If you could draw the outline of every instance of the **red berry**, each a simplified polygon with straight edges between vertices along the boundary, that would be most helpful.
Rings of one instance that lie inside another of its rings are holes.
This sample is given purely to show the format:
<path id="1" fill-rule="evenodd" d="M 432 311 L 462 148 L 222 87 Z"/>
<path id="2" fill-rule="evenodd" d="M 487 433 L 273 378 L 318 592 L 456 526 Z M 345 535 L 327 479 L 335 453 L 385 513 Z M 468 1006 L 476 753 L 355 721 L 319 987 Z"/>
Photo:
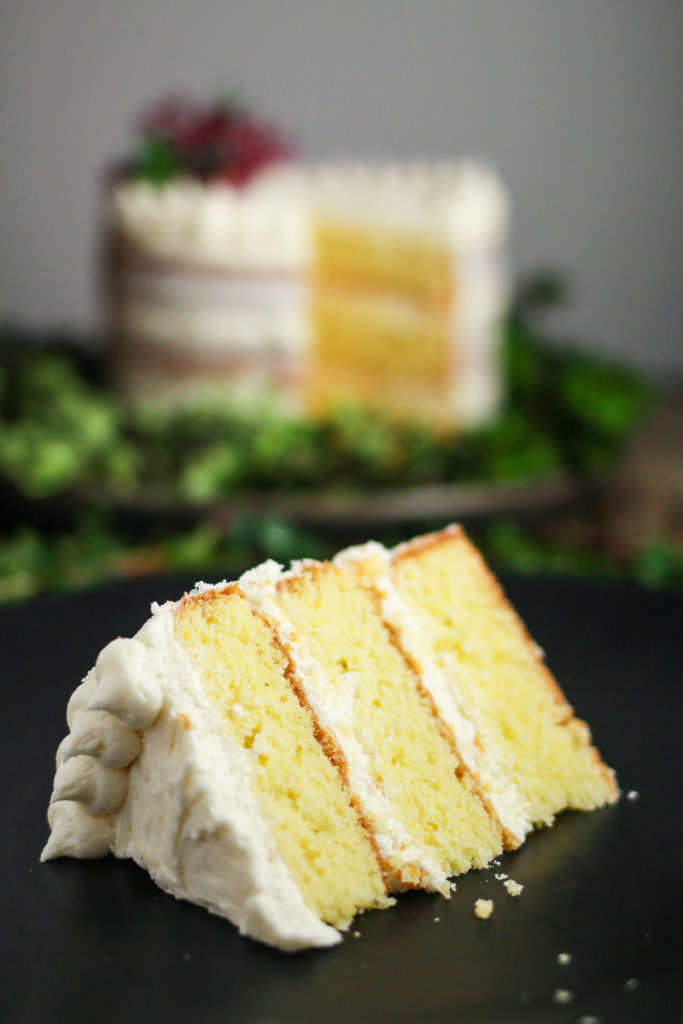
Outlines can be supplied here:
<path id="1" fill-rule="evenodd" d="M 253 177 L 268 166 L 293 157 L 292 148 L 272 127 L 253 118 L 241 108 L 224 103 L 205 108 L 184 99 L 171 97 L 156 106 L 144 119 L 141 126 L 144 133 L 165 139 L 173 145 L 185 170 L 203 179 L 227 181 L 236 186 L 244 186 Z"/>

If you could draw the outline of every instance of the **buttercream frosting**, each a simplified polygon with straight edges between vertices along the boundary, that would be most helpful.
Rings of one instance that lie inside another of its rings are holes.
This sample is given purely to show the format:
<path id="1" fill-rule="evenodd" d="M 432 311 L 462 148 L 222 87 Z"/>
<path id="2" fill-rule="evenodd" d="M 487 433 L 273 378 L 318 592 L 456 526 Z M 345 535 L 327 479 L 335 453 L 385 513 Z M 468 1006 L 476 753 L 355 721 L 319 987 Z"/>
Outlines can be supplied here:
<path id="1" fill-rule="evenodd" d="M 509 200 L 496 172 L 482 162 L 448 160 L 403 162 L 382 160 L 359 162 L 339 160 L 305 165 L 280 165 L 255 178 L 246 189 L 220 183 L 208 187 L 196 180 L 184 177 L 160 187 L 144 181 L 125 181 L 114 188 L 110 211 L 111 222 L 144 251 L 166 260 L 178 260 L 187 265 L 261 270 L 299 271 L 311 262 L 314 218 L 339 217 L 415 233 L 447 244 L 453 252 L 496 248 L 504 242 L 509 222 Z"/>
<path id="2" fill-rule="evenodd" d="M 323 923 L 304 901 L 278 851 L 274 839 L 256 801 L 250 782 L 250 754 L 230 741 L 173 631 L 173 603 L 153 607 L 153 614 L 133 639 L 116 639 L 101 652 L 95 667 L 75 692 L 68 706 L 69 737 L 60 747 L 54 789 L 47 818 L 52 831 L 41 858 L 102 856 L 110 851 L 119 857 L 129 857 L 145 868 L 163 889 L 231 919 L 243 933 L 287 951 L 313 946 L 331 946 L 340 940 L 339 932 Z M 121 729 L 138 738 L 140 748 L 127 769 L 107 763 L 134 754 L 135 740 L 121 741 Z M 99 725 L 101 744 L 93 739 Z"/>

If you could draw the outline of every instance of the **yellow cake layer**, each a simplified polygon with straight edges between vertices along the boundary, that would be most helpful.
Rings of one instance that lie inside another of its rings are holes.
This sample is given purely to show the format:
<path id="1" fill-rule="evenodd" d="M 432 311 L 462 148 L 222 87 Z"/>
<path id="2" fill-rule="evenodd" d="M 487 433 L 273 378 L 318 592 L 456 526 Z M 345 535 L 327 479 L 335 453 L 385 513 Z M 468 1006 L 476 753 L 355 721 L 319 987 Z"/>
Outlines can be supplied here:
<path id="1" fill-rule="evenodd" d="M 345 402 L 360 403 L 398 418 L 414 418 L 436 425 L 452 423 L 454 415 L 449 403 L 454 358 L 450 326 L 444 310 L 430 312 L 384 295 L 344 290 L 336 286 L 317 289 L 312 299 L 311 316 L 315 341 L 309 360 L 306 381 L 306 406 L 313 415 L 320 415 Z"/>
<path id="2" fill-rule="evenodd" d="M 617 792 L 613 777 L 592 746 L 587 726 L 576 718 L 536 647 L 481 557 L 460 529 L 455 529 L 402 547 L 394 558 L 393 575 L 398 591 L 418 617 L 425 646 L 437 659 L 474 722 L 478 723 L 484 745 L 499 754 L 504 769 L 528 800 L 530 819 L 536 824 L 551 823 L 555 814 L 566 808 L 591 809 L 616 800 Z"/>
<path id="3" fill-rule="evenodd" d="M 305 406 L 313 416 L 322 415 L 343 402 L 361 403 L 399 418 L 415 418 L 439 426 L 452 426 L 458 417 L 452 401 L 452 387 L 458 359 L 455 306 L 455 277 L 451 256 L 442 242 L 423 234 L 373 223 L 339 223 L 328 219 L 317 225 L 315 241 L 315 276 L 310 302 L 311 344 L 305 388 Z"/>
<path id="4" fill-rule="evenodd" d="M 312 324 L 316 340 L 315 351 L 319 356 L 340 361 L 347 361 L 351 366 L 371 372 L 389 371 L 398 378 L 412 377 L 437 384 L 450 370 L 452 333 L 450 319 L 443 309 L 425 311 L 391 295 L 356 292 L 337 287 L 317 289 L 312 299 Z"/>
<path id="5" fill-rule="evenodd" d="M 356 288 L 361 281 L 365 287 L 380 289 L 395 289 L 420 301 L 449 301 L 452 293 L 453 279 L 450 254 L 442 242 L 408 230 L 387 228 L 380 224 L 344 223 L 328 218 L 319 220 L 314 229 L 314 248 L 316 263 L 316 273 L 319 278 L 340 281 Z"/>
<path id="6" fill-rule="evenodd" d="M 368 588 L 359 586 L 355 573 L 326 563 L 309 563 L 300 571 L 290 575 L 278 584 L 276 600 L 310 653 L 322 667 L 339 696 L 351 706 L 354 733 L 368 758 L 370 773 L 417 847 L 429 853 L 446 876 L 461 873 L 473 866 L 482 867 L 502 850 L 501 832 L 474 791 L 474 784 L 440 730 L 428 701 L 420 691 L 417 676 L 383 621 L 378 600 Z"/>
<path id="7" fill-rule="evenodd" d="M 344 929 L 359 910 L 387 905 L 386 888 L 373 845 L 351 805 L 350 795 L 336 766 L 326 757 L 316 739 L 316 722 L 292 685 L 292 667 L 287 654 L 276 641 L 269 625 L 255 612 L 236 586 L 223 591 L 209 591 L 184 600 L 176 613 L 175 633 L 200 678 L 206 694 L 220 714 L 227 737 L 251 754 L 251 782 L 282 857 L 308 905 L 326 922 Z"/>

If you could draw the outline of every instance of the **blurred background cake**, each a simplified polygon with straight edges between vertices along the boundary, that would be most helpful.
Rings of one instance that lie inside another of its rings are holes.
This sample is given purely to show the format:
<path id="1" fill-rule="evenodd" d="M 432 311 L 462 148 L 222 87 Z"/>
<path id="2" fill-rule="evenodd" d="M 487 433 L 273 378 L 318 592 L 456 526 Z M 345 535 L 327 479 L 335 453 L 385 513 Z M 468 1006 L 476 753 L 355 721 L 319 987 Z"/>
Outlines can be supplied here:
<path id="1" fill-rule="evenodd" d="M 123 0 L 100 11 L 80 1 L 47 9 L 15 5 L 2 22 L 2 273 L 0 277 L 0 599 L 114 574 L 190 566 L 206 577 L 234 561 L 319 555 L 370 534 L 388 542 L 463 518 L 496 565 L 633 575 L 652 583 L 683 577 L 682 372 L 680 339 L 680 135 L 678 107 L 680 11 L 663 0 L 619 13 L 584 0 L 551 8 L 535 0 L 495 13 L 471 0 L 452 5 L 395 0 L 390 23 L 382 6 L 339 1 L 314 18 L 306 5 L 167 3 L 162 20 L 150 0 Z M 103 168 L 130 149 L 131 122 L 157 96 L 215 97 L 237 86 L 250 103 L 174 104 L 156 108 L 136 127 L 137 149 L 102 182 Z M 291 129 L 296 148 L 271 123 Z M 442 155 L 473 160 L 443 164 Z"/>
<path id="2" fill-rule="evenodd" d="M 224 101 L 203 107 L 182 99 L 164 101 L 142 120 L 137 157 L 115 175 L 107 200 L 109 322 L 115 379 L 125 395 L 143 400 L 226 399 L 248 406 L 265 399 L 293 412 L 320 415 L 344 402 L 367 404 L 391 414 L 449 427 L 471 427 L 490 420 L 499 408 L 503 391 L 501 342 L 509 289 L 506 250 L 509 217 L 506 191 L 492 169 L 472 161 L 341 161 L 306 164 L 293 160 L 290 144 L 235 102 Z"/>

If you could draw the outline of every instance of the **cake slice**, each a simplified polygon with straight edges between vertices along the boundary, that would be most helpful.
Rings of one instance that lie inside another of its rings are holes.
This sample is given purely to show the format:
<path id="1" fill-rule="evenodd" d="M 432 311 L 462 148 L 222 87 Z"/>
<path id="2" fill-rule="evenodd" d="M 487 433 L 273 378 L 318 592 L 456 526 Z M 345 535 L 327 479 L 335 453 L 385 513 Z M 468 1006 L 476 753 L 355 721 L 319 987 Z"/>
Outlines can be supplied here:
<path id="1" fill-rule="evenodd" d="M 565 807 L 589 809 L 617 799 L 615 779 L 592 746 L 586 725 L 578 722 L 497 583 L 458 527 L 387 550 L 374 542 L 340 553 L 333 562 L 300 561 L 287 571 L 270 561 L 244 574 L 238 582 L 199 586 L 179 601 L 156 607 L 135 638 L 113 640 L 72 696 L 67 709 L 68 735 L 60 746 L 48 819 L 52 832 L 41 857 L 115 855 L 134 859 L 167 891 L 231 919 L 244 934 L 288 951 L 335 944 L 358 912 L 389 905 L 395 892 L 418 887 L 451 895 L 452 877 L 519 845 L 534 824 L 548 823 Z"/>

